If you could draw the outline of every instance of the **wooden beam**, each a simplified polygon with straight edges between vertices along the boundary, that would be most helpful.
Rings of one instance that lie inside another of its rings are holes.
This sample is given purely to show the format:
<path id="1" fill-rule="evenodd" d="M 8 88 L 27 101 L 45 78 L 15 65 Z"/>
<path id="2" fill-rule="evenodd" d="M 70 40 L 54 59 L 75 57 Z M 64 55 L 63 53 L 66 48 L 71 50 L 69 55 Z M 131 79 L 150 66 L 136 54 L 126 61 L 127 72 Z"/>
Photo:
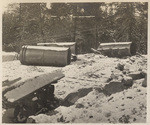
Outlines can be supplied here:
<path id="1" fill-rule="evenodd" d="M 32 78 L 20 83 L 20 86 L 16 87 L 16 88 L 9 91 L 5 94 L 4 93 L 4 97 L 8 100 L 7 101 L 12 103 L 21 99 L 25 97 L 39 89 L 43 87 L 64 77 L 64 75 L 61 70 L 57 70 L 55 71 L 54 71 L 50 73 L 45 74 Z"/>

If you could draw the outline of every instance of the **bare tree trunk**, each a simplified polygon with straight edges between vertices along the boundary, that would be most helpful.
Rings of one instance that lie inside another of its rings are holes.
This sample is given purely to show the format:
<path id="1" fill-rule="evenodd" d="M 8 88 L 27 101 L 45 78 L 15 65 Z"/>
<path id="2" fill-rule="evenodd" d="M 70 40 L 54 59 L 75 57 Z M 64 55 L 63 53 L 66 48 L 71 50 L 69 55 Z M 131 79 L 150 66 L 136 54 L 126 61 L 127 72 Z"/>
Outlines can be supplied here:
<path id="1" fill-rule="evenodd" d="M 46 16 L 42 15 L 42 11 L 41 4 L 39 4 L 40 14 L 40 30 L 43 42 L 45 43 L 46 41 L 45 36 L 43 30 L 44 19 L 45 17 Z"/>

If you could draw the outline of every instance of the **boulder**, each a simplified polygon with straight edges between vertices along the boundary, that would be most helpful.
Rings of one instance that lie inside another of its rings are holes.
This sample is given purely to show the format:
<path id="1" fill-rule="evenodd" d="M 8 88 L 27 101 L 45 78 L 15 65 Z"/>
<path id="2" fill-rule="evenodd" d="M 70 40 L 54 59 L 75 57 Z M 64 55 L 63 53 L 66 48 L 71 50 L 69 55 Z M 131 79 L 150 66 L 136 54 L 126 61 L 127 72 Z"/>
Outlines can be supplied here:
<path id="1" fill-rule="evenodd" d="M 142 72 L 138 71 L 137 72 L 133 72 L 129 73 L 129 75 L 127 76 L 132 77 L 133 81 L 134 80 L 140 79 L 145 77 L 144 76 Z"/>
<path id="2" fill-rule="evenodd" d="M 118 63 L 116 68 L 121 71 L 125 70 L 124 69 L 124 64 Z"/>
<path id="3" fill-rule="evenodd" d="M 143 77 L 147 77 L 147 71 L 146 70 L 142 70 L 141 73 L 142 76 L 143 74 Z"/>
<path id="4" fill-rule="evenodd" d="M 132 77 L 127 76 L 123 78 L 122 81 L 123 85 L 128 86 L 132 86 L 133 85 L 133 81 Z"/>
<path id="5" fill-rule="evenodd" d="M 146 76 L 143 82 L 142 81 L 142 86 L 145 87 L 147 87 L 147 74 Z"/>
<path id="6" fill-rule="evenodd" d="M 115 80 L 117 81 L 112 80 L 114 81 L 110 81 L 108 85 L 107 83 L 103 89 L 104 91 L 102 92 L 106 95 L 110 96 L 112 94 L 123 91 L 123 90 L 127 88 L 122 84 L 122 82 Z"/>
<path id="7" fill-rule="evenodd" d="M 76 108 L 84 108 L 84 105 L 79 103 L 77 105 L 76 103 Z"/>

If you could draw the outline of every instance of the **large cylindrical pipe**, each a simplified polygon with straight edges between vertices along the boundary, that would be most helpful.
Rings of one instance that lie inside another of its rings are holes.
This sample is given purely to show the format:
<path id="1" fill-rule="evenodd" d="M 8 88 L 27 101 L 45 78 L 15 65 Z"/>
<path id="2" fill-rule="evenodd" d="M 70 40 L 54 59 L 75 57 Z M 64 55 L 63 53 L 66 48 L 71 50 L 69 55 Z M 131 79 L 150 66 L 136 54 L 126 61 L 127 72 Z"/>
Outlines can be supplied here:
<path id="1" fill-rule="evenodd" d="M 70 64 L 71 60 L 71 53 L 69 48 L 61 47 L 53 47 L 37 46 L 22 46 L 22 48 L 20 52 L 19 58 L 21 63 L 23 64 L 30 65 L 37 65 L 58 66 L 64 66 Z"/>
<path id="2" fill-rule="evenodd" d="M 133 55 L 133 50 L 135 50 L 135 48 L 132 48 L 135 46 L 131 46 L 132 42 L 116 42 L 114 43 L 101 43 L 98 48 L 97 50 L 101 52 L 101 53 L 110 57 L 118 57 L 129 56 Z"/>
<path id="3" fill-rule="evenodd" d="M 72 54 L 77 54 L 77 51 L 76 42 L 57 42 L 55 43 L 37 43 L 37 46 L 45 46 L 58 47 L 69 47 L 71 51 Z"/>

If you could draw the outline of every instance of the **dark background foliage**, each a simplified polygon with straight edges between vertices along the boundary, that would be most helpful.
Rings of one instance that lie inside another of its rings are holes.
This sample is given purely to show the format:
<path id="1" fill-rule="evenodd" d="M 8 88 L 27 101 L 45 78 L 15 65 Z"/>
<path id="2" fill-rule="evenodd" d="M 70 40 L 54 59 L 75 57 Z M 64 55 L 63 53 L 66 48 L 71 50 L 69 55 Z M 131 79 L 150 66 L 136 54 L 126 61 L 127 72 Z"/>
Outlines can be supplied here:
<path id="1" fill-rule="evenodd" d="M 138 53 L 147 54 L 147 44 L 148 6 L 147 2 L 118 3 L 114 2 L 115 3 L 53 3 L 49 4 L 43 3 L 14 3 L 8 4 L 7 9 L 3 14 L 3 20 L 2 24 L 3 28 L 3 38 L 2 39 L 3 51 L 14 51 L 19 52 L 22 45 L 35 45 L 39 42 L 69 42 L 73 41 L 77 42 L 78 48 L 78 53 L 83 53 L 90 52 L 90 48 L 92 47 L 96 49 L 99 43 L 110 42 L 127 42 L 132 41 L 137 48 Z"/>

